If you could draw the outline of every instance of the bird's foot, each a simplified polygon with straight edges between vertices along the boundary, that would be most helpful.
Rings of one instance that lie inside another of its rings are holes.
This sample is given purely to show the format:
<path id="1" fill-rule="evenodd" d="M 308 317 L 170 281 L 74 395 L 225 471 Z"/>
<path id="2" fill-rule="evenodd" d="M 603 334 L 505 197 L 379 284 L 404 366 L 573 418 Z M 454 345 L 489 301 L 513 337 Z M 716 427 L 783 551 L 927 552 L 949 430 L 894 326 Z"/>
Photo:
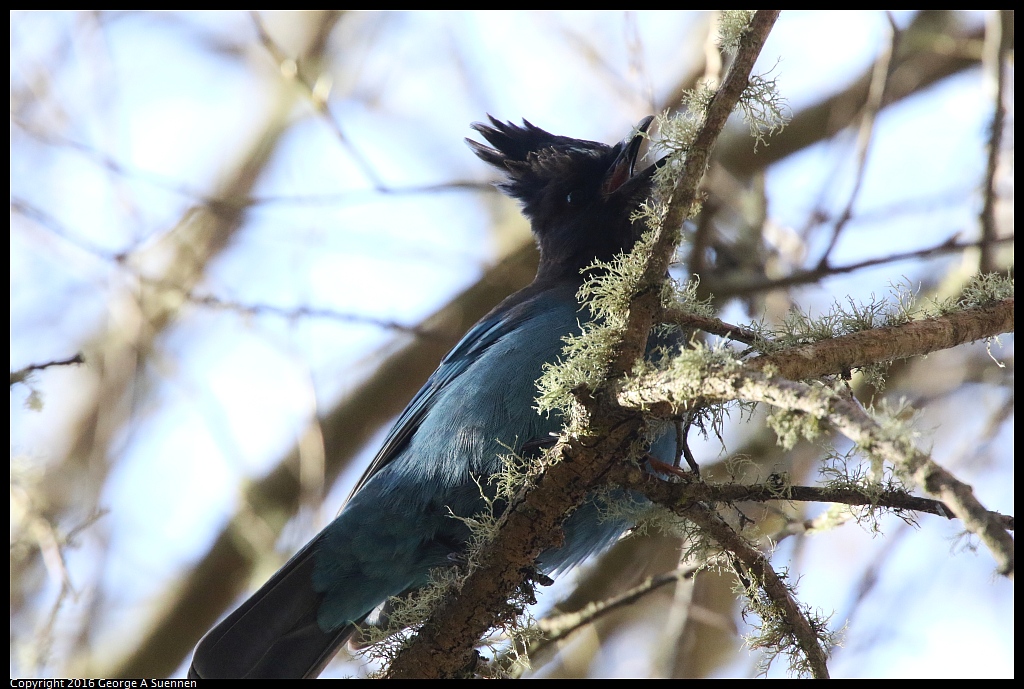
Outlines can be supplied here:
<path id="1" fill-rule="evenodd" d="M 653 455 L 647 454 L 645 460 L 653 473 L 689 480 L 700 475 L 695 472 L 687 471 L 679 467 L 665 463 L 655 458 Z"/>

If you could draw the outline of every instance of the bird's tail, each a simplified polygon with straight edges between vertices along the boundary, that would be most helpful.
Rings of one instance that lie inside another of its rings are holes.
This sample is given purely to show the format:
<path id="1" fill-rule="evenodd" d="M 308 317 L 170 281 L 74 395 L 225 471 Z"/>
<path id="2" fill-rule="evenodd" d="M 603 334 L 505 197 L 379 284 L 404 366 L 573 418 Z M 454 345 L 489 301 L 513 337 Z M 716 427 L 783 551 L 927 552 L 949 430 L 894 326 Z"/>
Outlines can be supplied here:
<path id="1" fill-rule="evenodd" d="M 204 636 L 196 648 L 188 674 L 189 678 L 315 678 L 330 661 L 338 649 L 355 631 L 354 625 L 344 625 L 332 631 L 322 631 L 317 621 L 317 613 L 323 596 L 313 588 L 314 549 L 319 539 L 314 539 L 245 602 Z"/>

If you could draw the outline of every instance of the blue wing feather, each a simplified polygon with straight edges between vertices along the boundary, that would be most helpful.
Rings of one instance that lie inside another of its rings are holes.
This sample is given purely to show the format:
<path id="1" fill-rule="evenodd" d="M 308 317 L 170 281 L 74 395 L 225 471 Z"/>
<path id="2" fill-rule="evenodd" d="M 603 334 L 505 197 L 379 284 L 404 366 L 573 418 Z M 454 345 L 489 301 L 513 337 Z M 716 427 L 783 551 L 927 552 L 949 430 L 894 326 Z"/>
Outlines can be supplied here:
<path id="1" fill-rule="evenodd" d="M 516 329 L 524 319 L 525 311 L 510 318 L 509 309 L 502 303 L 473 326 L 444 358 L 434 372 L 401 413 L 385 438 L 381 447 L 350 493 L 349 499 L 362 488 L 365 483 L 399 455 L 432 407 L 439 393 L 455 380 L 493 344 Z"/>

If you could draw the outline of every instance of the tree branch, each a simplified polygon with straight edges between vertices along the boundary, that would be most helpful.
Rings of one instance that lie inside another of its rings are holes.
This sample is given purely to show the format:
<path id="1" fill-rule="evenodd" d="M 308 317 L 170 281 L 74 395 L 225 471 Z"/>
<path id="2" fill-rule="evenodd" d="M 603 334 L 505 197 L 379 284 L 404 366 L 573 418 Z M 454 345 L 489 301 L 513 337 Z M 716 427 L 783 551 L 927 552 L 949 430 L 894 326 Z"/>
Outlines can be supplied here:
<path id="1" fill-rule="evenodd" d="M 766 370 L 770 367 L 781 377 L 796 380 L 809 379 L 831 374 L 841 374 L 856 368 L 878 363 L 924 355 L 970 342 L 1014 331 L 1014 298 L 1010 297 L 994 303 L 900 325 L 867 330 L 758 357 L 748 362 L 753 369 Z"/>
<path id="2" fill-rule="evenodd" d="M 823 679 L 830 678 L 826 662 L 828 653 L 821 645 L 821 623 L 813 619 L 801 606 L 794 596 L 790 587 L 772 567 L 769 559 L 739 534 L 715 511 L 697 502 L 680 510 L 679 514 L 693 522 L 723 547 L 734 560 L 739 578 L 743 581 L 749 576 L 753 581 L 745 581 L 748 594 L 753 601 L 758 594 L 750 590 L 752 585 L 767 595 L 773 605 L 769 606 L 757 605 L 757 612 L 762 618 L 762 623 L 775 629 L 770 645 L 775 648 L 790 649 L 796 645 L 806 662 L 795 661 L 793 665 L 806 667 L 814 678 Z M 777 614 L 781 619 L 773 619 Z"/>
<path id="3" fill-rule="evenodd" d="M 630 302 L 626 329 L 616 357 L 613 361 L 609 373 L 609 378 L 613 379 L 626 374 L 643 355 L 651 328 L 661 311 L 661 288 L 676 246 L 677 230 L 689 216 L 697 198 L 697 190 L 710 161 L 711 152 L 729 117 L 739 102 L 761 49 L 780 11 L 761 10 L 755 13 L 737 51 L 735 58 L 720 86 L 708 105 L 704 121 L 687 152 L 681 173 L 677 179 L 651 255 L 639 284 L 636 295 Z"/>
<path id="4" fill-rule="evenodd" d="M 14 386 L 17 383 L 25 382 L 33 372 L 56 366 L 61 366 L 76 365 L 86 363 L 83 356 L 80 352 L 68 358 L 61 360 L 54 360 L 39 364 L 31 364 L 16 371 L 10 372 L 10 386 Z"/>
<path id="5" fill-rule="evenodd" d="M 677 325 L 684 329 L 696 329 L 750 345 L 754 345 L 762 340 L 758 334 L 750 329 L 725 322 L 720 319 L 706 317 L 691 313 L 679 308 L 667 308 L 661 317 L 663 322 Z"/>
<path id="6" fill-rule="evenodd" d="M 883 108 L 923 91 L 937 82 L 978 65 L 980 56 L 970 47 L 983 39 L 985 31 L 980 27 L 965 30 L 956 26 L 957 18 L 953 11 L 927 10 L 919 13 L 905 30 L 893 61 L 889 83 L 883 98 Z M 799 151 L 830 138 L 855 122 L 868 97 L 874 70 L 872 64 L 846 89 L 796 113 L 783 132 L 773 137 L 770 145 L 752 155 L 753 146 L 743 127 L 730 128 L 722 137 L 716 159 L 735 176 L 745 178 Z M 1013 41 L 1011 29 L 1009 40 Z"/>
<path id="7" fill-rule="evenodd" d="M 867 268 L 896 262 L 960 252 L 967 249 L 980 248 L 987 244 L 993 246 L 997 244 L 1014 242 L 1013 236 L 995 238 L 990 241 L 984 240 L 965 242 L 957 242 L 955 236 L 937 245 L 865 260 L 841 266 L 817 266 L 811 269 L 799 270 L 782 277 L 751 280 L 740 283 L 723 283 L 714 293 L 720 300 L 732 297 L 742 296 L 815 283 L 829 277 L 855 272 Z"/>
<path id="8" fill-rule="evenodd" d="M 642 376 L 621 387 L 617 400 L 624 406 L 665 418 L 686 412 L 695 398 L 724 401 L 743 400 L 768 403 L 778 408 L 805 413 L 809 420 L 826 421 L 857 444 L 867 453 L 887 461 L 917 481 L 924 489 L 947 505 L 971 532 L 978 535 L 995 556 L 1000 573 L 1013 578 L 1013 539 L 1006 531 L 1001 519 L 976 500 L 971 489 L 914 447 L 908 440 L 882 428 L 856 402 L 842 397 L 826 388 L 786 380 L 782 375 L 805 379 L 824 373 L 819 362 L 805 358 L 807 349 L 797 355 L 781 359 L 769 369 L 775 355 L 763 357 L 745 365 L 709 366 L 699 375 L 679 376 L 670 369 Z M 894 338 L 890 345 L 905 355 L 920 354 L 1013 330 L 1013 298 L 995 304 L 895 327 L 858 333 L 830 341 L 828 347 L 852 337 L 861 342 L 858 350 L 867 351 L 872 332 L 887 339 L 899 331 L 910 333 L 907 338 Z M 761 371 L 779 371 L 781 375 L 768 375 Z"/>
<path id="9" fill-rule="evenodd" d="M 692 578 L 699 569 L 699 566 L 684 566 L 660 575 L 649 577 L 640 584 L 606 600 L 591 602 L 580 610 L 562 614 L 540 620 L 538 624 L 540 631 L 544 634 L 544 638 L 529 649 L 530 656 L 541 649 L 567 637 L 582 626 L 592 623 L 610 612 L 633 603 L 652 592 L 666 585 Z"/>
<path id="10" fill-rule="evenodd" d="M 983 206 L 979 217 L 983 242 L 981 246 L 979 265 L 980 272 L 990 272 L 995 269 L 994 242 L 998 236 L 995 214 L 997 196 L 996 179 L 1006 113 L 1003 101 L 1006 85 L 1006 62 L 1013 47 L 1013 16 L 1011 10 L 996 10 L 989 16 L 985 39 L 983 63 L 992 83 L 993 113 L 989 133 L 987 162 L 983 187 Z"/>

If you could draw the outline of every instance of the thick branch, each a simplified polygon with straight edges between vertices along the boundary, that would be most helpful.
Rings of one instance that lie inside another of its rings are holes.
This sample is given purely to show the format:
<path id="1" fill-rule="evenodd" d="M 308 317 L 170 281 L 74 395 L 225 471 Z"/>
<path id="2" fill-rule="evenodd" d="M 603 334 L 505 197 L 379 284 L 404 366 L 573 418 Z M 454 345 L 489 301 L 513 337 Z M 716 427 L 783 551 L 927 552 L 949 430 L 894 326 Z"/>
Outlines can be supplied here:
<path id="1" fill-rule="evenodd" d="M 661 287 L 676 246 L 677 230 L 688 217 L 697 198 L 697 190 L 709 163 L 713 147 L 749 82 L 749 76 L 764 43 L 780 11 L 761 10 L 756 12 L 742 38 L 735 58 L 721 85 L 709 103 L 705 115 L 705 120 L 687 153 L 682 170 L 668 204 L 668 208 L 635 297 L 631 299 L 626 331 L 608 375 L 613 379 L 628 372 L 644 353 L 651 328 L 660 313 L 661 301 Z"/>
<path id="2" fill-rule="evenodd" d="M 878 363 L 917 356 L 1014 331 L 1014 298 L 1008 298 L 994 303 L 900 325 L 868 330 L 796 347 L 754 359 L 749 362 L 750 367 L 761 370 L 771 367 L 782 377 L 799 380 L 847 372 L 852 369 Z"/>
<path id="3" fill-rule="evenodd" d="M 140 295 L 122 297 L 136 299 L 145 324 L 129 336 L 122 332 L 100 333 L 86 349 L 95 361 L 99 379 L 94 398 L 76 422 L 78 429 L 60 471 L 67 481 L 79 481 L 75 464 L 88 464 L 92 482 L 100 486 L 95 467 L 110 465 L 109 450 L 137 393 L 137 375 L 144 370 L 159 337 L 178 319 L 184 300 L 170 299 L 159 284 L 172 284 L 187 293 L 200 283 L 217 256 L 229 246 L 243 226 L 245 204 L 293 123 L 289 116 L 294 100 L 285 93 L 275 100 L 262 128 L 254 131 L 249 150 L 200 211 L 189 209 L 171 232 L 148 251 L 165 256 L 166 268 L 156 280 L 140 283 Z M 166 610 L 146 632 L 126 641 L 125 657 L 85 668 L 71 666 L 73 674 L 107 677 L 167 676 L 179 666 L 204 630 L 210 626 L 244 584 L 248 572 L 239 565 L 253 556 L 239 545 L 231 529 L 225 529 L 215 543 L 215 554 L 207 557 L 192 572 Z M 322 61 L 339 14 L 333 11 L 310 16 L 308 44 L 304 51 L 311 64 Z M 50 492 L 64 496 L 78 493 L 68 490 L 65 482 L 55 482 Z M 150 259 L 141 254 L 132 259 L 142 266 Z"/>

